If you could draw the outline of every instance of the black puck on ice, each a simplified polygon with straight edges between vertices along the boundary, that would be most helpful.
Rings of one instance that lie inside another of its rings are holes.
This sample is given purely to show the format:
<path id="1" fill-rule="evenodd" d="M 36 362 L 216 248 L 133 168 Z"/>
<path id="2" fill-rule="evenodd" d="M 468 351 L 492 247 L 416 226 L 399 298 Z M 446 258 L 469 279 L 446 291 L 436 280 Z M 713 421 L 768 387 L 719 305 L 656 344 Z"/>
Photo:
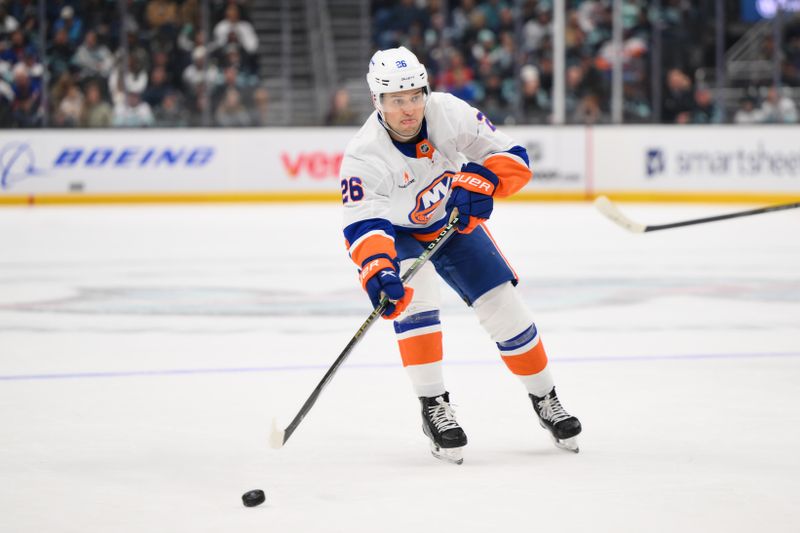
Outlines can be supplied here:
<path id="1" fill-rule="evenodd" d="M 252 507 L 257 506 L 265 502 L 265 494 L 261 489 L 256 489 L 247 492 L 242 495 L 242 500 L 244 505 L 248 507 Z"/>

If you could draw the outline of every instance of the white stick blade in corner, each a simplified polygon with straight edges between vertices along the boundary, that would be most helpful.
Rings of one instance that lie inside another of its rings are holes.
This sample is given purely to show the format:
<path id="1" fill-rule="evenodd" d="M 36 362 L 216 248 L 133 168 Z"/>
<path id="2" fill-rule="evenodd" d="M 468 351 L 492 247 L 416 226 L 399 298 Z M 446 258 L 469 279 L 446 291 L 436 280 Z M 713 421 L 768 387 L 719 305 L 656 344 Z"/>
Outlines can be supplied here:
<path id="1" fill-rule="evenodd" d="M 645 232 L 646 226 L 633 221 L 626 216 L 605 196 L 599 196 L 595 199 L 594 204 L 598 211 L 617 224 L 630 231 L 636 233 L 641 233 Z"/>
<path id="2" fill-rule="evenodd" d="M 277 419 L 273 418 L 272 422 L 272 426 L 269 440 L 270 446 L 274 449 L 279 449 L 283 447 L 284 441 L 284 436 L 285 432 L 279 429 L 277 423 Z"/>

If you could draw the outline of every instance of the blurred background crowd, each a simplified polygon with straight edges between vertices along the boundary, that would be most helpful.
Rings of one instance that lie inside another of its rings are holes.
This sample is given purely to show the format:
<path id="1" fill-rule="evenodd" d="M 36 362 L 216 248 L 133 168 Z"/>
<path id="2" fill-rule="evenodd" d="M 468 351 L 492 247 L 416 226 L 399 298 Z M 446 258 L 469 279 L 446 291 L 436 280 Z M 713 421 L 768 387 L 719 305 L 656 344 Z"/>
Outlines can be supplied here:
<path id="1" fill-rule="evenodd" d="M 284 125 L 358 125 L 370 111 L 364 79 L 366 61 L 375 49 L 406 45 L 427 65 L 433 89 L 448 91 L 482 109 L 496 124 L 548 123 L 552 121 L 554 79 L 553 0 L 47 0 L 0 0 L 0 127 L 238 127 Z M 779 14 L 780 20 L 746 20 L 742 1 L 626 0 L 622 3 L 623 117 L 624 123 L 797 123 L 800 80 L 800 15 L 791 11 Z M 612 0 L 567 0 L 565 19 L 565 123 L 611 123 L 611 74 L 616 50 L 612 37 Z M 714 28 L 721 19 L 724 23 L 724 68 L 720 70 Z M 357 34 L 361 39 L 353 42 L 343 37 Z"/>
<path id="2" fill-rule="evenodd" d="M 259 44 L 258 35 L 248 19 L 248 2 L 211 2 L 211 33 L 203 31 L 199 0 L 126 0 L 122 14 L 117 0 L 47 0 L 44 10 L 46 29 L 44 39 L 40 39 L 40 6 L 37 0 L 6 1 L 0 2 L 0 93 L 3 127 L 34 127 L 43 125 L 43 105 L 48 105 L 49 127 L 138 127 L 155 126 L 172 127 L 201 126 L 205 110 L 214 126 L 265 126 L 269 93 L 259 84 L 257 51 Z M 47 84 L 47 103 L 43 102 L 43 84 Z"/>
<path id="3" fill-rule="evenodd" d="M 778 46 L 769 24 L 743 21 L 741 1 L 723 2 L 727 49 L 749 33 L 753 41 L 740 55 L 740 68 L 727 80 L 724 97 L 730 101 L 726 107 L 716 107 L 713 101 L 714 83 L 716 2 L 708 1 L 662 0 L 627 0 L 622 3 L 623 113 L 625 123 L 793 123 L 798 121 L 794 88 L 800 87 L 800 16 L 784 12 Z M 552 110 L 553 70 L 553 0 L 459 0 L 442 10 L 442 0 L 373 0 L 374 44 L 378 49 L 403 44 L 416 53 L 430 69 L 436 89 L 448 91 L 476 105 L 497 123 L 514 122 L 530 123 L 547 122 Z M 615 48 L 612 41 L 612 1 L 597 0 L 566 1 L 565 32 L 566 62 L 565 69 L 566 121 L 572 123 L 609 123 L 611 70 Z M 779 54 L 777 67 L 772 66 L 774 54 Z M 780 68 L 780 79 L 776 81 L 775 68 Z"/>

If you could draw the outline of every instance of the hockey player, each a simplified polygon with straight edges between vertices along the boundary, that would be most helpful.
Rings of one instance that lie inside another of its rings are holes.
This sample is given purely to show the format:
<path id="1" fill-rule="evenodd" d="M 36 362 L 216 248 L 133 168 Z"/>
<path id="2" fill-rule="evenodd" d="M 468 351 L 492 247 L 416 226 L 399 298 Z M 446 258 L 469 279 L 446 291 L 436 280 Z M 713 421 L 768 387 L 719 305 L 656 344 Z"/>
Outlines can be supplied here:
<path id="1" fill-rule="evenodd" d="M 526 150 L 497 129 L 481 112 L 449 94 L 430 91 L 426 69 L 410 51 L 403 47 L 375 52 L 370 62 L 367 78 L 375 110 L 347 147 L 341 167 L 341 189 L 344 208 L 344 232 L 349 255 L 359 269 L 361 283 L 375 308 L 384 294 L 391 300 L 382 316 L 393 320 L 402 360 L 421 404 L 424 433 L 430 438 L 434 457 L 461 464 L 467 437 L 457 421 L 443 379 L 438 274 L 471 306 L 498 348 L 504 363 L 524 384 L 541 425 L 549 431 L 558 447 L 578 452 L 576 437 L 581 431 L 581 423 L 560 404 L 548 366 L 546 354 L 532 316 L 516 290 L 517 277 L 492 238 L 485 224 L 492 212 L 494 198 L 508 197 L 523 187 L 532 177 Z M 400 272 L 409 267 L 446 224 L 454 208 L 459 214 L 458 230 L 406 287 L 401 283 Z"/>

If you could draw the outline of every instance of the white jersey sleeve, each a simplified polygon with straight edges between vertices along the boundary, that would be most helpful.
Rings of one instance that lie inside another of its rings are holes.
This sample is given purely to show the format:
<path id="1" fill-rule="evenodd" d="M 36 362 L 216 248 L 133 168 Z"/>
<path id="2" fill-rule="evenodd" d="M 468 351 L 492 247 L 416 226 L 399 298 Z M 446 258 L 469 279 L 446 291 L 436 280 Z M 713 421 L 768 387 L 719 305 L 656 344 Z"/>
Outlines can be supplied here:
<path id="1" fill-rule="evenodd" d="M 494 196 L 501 197 L 509 196 L 516 192 L 529 181 L 532 175 L 526 150 L 495 126 L 482 112 L 456 97 L 446 93 L 434 93 L 441 103 L 436 109 L 437 119 L 452 128 L 456 151 L 469 161 L 481 164 L 494 172 L 501 181 Z"/>
<path id="2" fill-rule="evenodd" d="M 368 259 L 379 255 L 393 260 L 396 255 L 394 244 L 395 231 L 390 220 L 392 216 L 392 177 L 386 162 L 379 156 L 380 152 L 375 146 L 385 144 L 380 133 L 369 120 L 347 147 L 340 171 L 340 183 L 343 206 L 343 222 L 346 245 L 352 260 L 360 267 Z"/>

